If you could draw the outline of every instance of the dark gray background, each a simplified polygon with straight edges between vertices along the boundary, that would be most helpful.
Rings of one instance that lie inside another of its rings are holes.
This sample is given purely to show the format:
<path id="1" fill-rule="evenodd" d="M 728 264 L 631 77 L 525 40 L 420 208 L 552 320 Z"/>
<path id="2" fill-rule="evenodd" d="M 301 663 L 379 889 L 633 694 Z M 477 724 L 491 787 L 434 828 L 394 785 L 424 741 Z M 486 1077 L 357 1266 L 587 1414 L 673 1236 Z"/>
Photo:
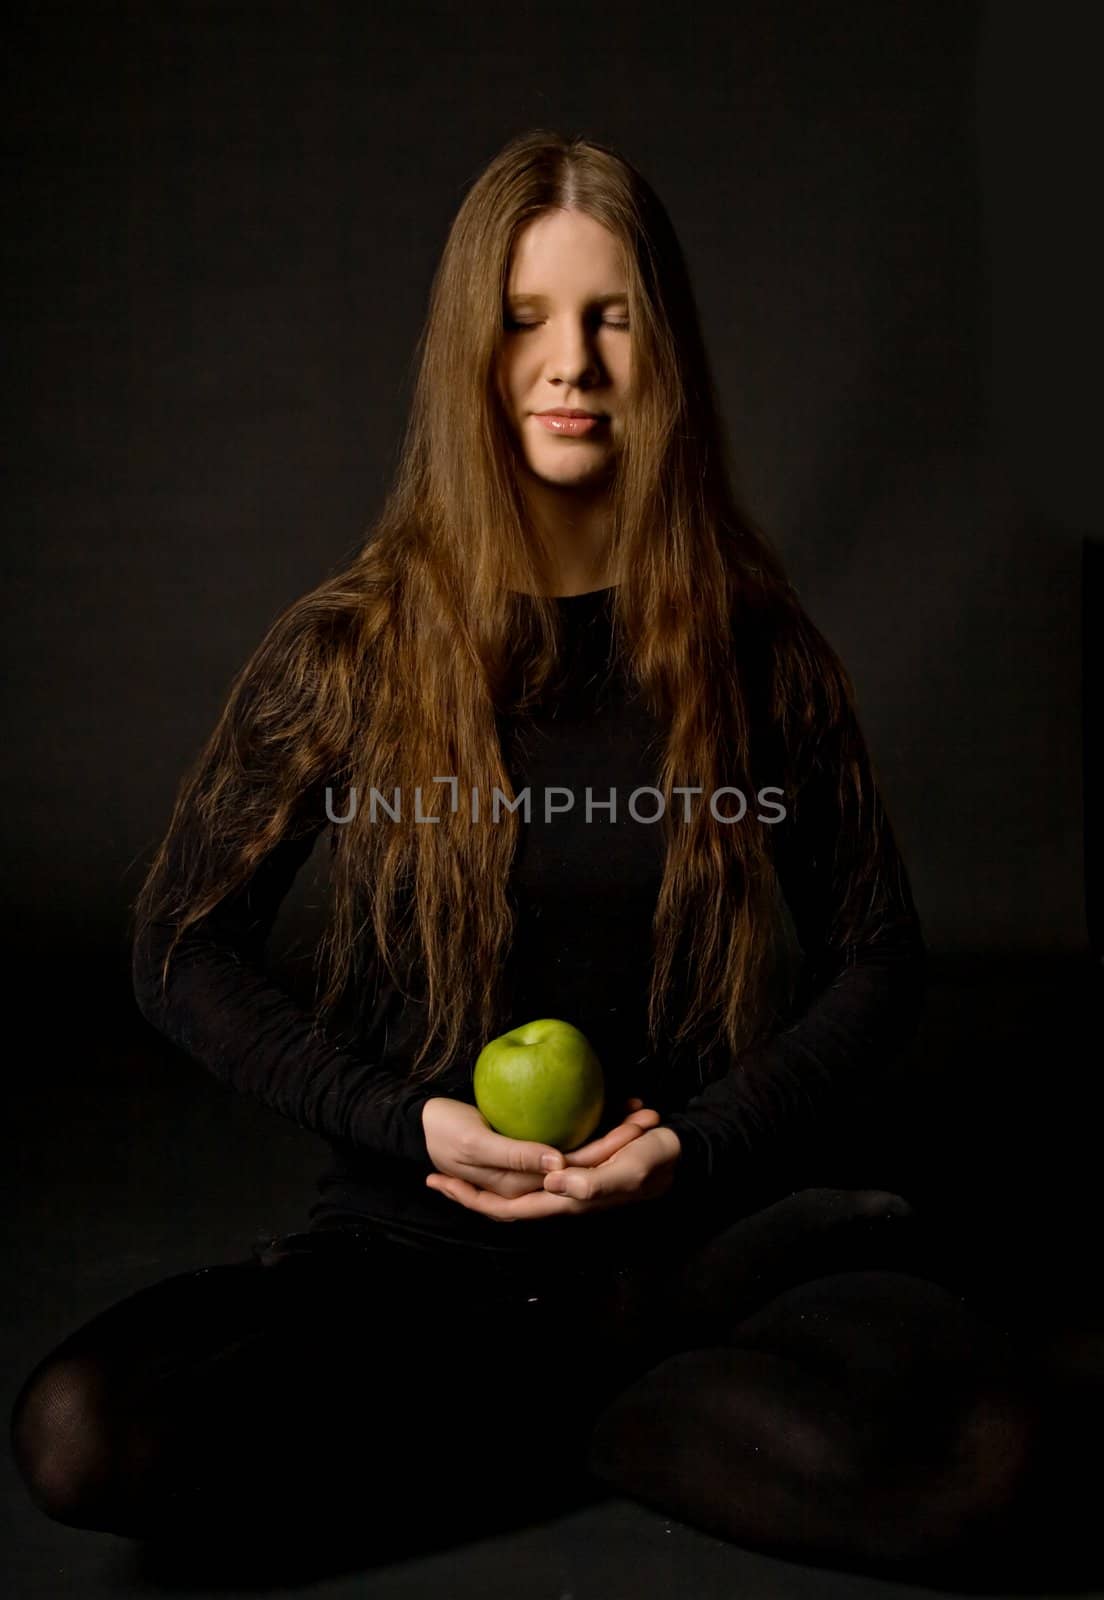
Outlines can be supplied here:
<path id="1" fill-rule="evenodd" d="M 184 768 L 215 720 L 231 677 L 275 614 L 351 551 L 378 505 L 393 466 L 430 274 L 466 184 L 511 134 L 538 122 L 612 141 L 642 168 L 667 203 L 691 261 L 745 499 L 784 553 L 806 604 L 846 660 L 935 950 L 1078 951 L 1085 945 L 1081 814 L 1079 542 L 1097 528 L 1101 252 L 1089 231 L 1098 152 L 1088 6 L 847 3 L 672 8 L 415 5 L 391 9 L 321 0 L 309 5 L 26 6 L 8 45 L 10 328 L 7 556 L 7 925 L 17 951 L 118 963 L 125 915 Z"/>
<path id="2" fill-rule="evenodd" d="M 1098 1132 L 1085 1097 L 1099 1075 L 1100 968 L 1088 977 L 1083 868 L 1080 542 L 1099 531 L 1100 248 L 1092 228 L 1099 164 L 1095 5 L 773 1 L 644 9 L 634 5 L 225 4 L 23 5 L 5 37 L 7 340 L 5 581 L 5 958 L 16 1036 L 1 1166 L 14 1201 L 0 1215 L 10 1288 L 0 1350 L 9 1390 L 66 1333 L 119 1300 L 176 1273 L 249 1255 L 251 1240 L 304 1226 L 322 1141 L 190 1064 L 139 1017 L 130 993 L 125 919 L 185 768 L 214 723 L 232 677 L 276 614 L 353 550 L 379 504 L 395 462 L 430 276 L 465 187 L 508 137 L 539 123 L 612 141 L 643 169 L 668 205 L 689 256 L 746 501 L 780 546 L 808 608 L 845 656 L 938 969 L 885 1154 L 886 1186 L 950 1213 L 971 1273 L 1077 1360 L 1100 1343 Z M 618 1499 L 589 1516 L 323 1587 L 325 1594 L 514 1594 L 879 1595 L 901 1590 L 742 1552 Z M 21 1598 L 151 1592 L 127 1542 L 61 1527 L 34 1513 L 7 1457 L 0 1461 L 0 1542 Z M 307 873 L 291 893 L 291 920 L 318 911 Z M 160 1577 L 182 1594 L 190 1552 L 182 1549 Z"/>

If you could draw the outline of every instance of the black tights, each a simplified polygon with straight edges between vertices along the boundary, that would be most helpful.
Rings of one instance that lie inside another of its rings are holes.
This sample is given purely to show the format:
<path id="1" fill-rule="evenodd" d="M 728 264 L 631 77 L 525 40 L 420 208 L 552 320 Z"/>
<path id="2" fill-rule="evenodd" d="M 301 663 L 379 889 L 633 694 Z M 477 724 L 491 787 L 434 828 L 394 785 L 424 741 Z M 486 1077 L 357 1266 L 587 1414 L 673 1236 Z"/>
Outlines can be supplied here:
<path id="1" fill-rule="evenodd" d="M 161 1550 L 278 1553 L 285 1573 L 292 1544 L 354 1562 L 437 1546 L 583 1502 L 611 1489 L 727 1540 L 790 1559 L 852 1569 L 1000 1584 L 1025 1574 L 1041 1528 L 1046 1587 L 1055 1588 L 1054 1562 L 1096 1508 L 1075 1506 L 1076 1471 L 1057 1476 L 1068 1448 L 1031 1355 L 986 1307 L 967 1303 L 921 1222 L 901 1198 L 881 1192 L 807 1189 L 738 1221 L 680 1264 L 627 1267 L 601 1275 L 543 1270 L 540 1283 L 505 1268 L 441 1261 L 367 1230 L 288 1236 L 249 1258 L 182 1273 L 137 1291 L 73 1332 L 26 1376 L 10 1417 L 13 1454 L 37 1507 L 62 1523 L 133 1537 Z"/>

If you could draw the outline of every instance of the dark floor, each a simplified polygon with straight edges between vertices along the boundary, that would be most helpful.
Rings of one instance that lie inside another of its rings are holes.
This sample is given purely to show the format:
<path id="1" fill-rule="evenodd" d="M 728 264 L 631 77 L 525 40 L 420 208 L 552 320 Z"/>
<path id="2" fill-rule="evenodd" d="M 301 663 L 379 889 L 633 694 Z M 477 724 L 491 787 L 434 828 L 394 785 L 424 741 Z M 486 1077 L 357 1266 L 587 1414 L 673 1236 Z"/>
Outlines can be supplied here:
<path id="1" fill-rule="evenodd" d="M 3 1223 L 10 1288 L 3 1331 L 5 1417 L 22 1374 L 63 1334 L 131 1291 L 181 1270 L 245 1256 L 255 1236 L 301 1228 L 324 1147 L 259 1105 L 227 1094 L 158 1039 L 136 1013 L 123 983 L 112 978 L 56 1016 L 36 1016 L 36 1036 L 25 1035 L 8 1113 L 10 1196 Z M 924 1030 L 909 1058 L 897 1125 L 909 1196 L 951 1211 L 964 1245 L 997 1292 L 1012 1296 L 1029 1327 L 1044 1331 L 1059 1360 L 1104 1375 L 1104 1299 L 1097 1260 L 1101 1207 L 1097 1182 L 1100 968 L 1087 959 L 933 958 L 933 980 Z M 159 1565 L 129 1540 L 55 1525 L 30 1504 L 5 1451 L 2 1486 L 4 1592 L 21 1600 L 78 1595 L 289 1593 L 420 1597 L 430 1595 L 618 1600 L 650 1595 L 792 1597 L 922 1595 L 924 1588 L 792 1564 L 736 1548 L 623 1499 L 599 1497 L 533 1525 L 330 1574 L 227 1573 L 220 1582 L 194 1550 Z M 1048 1595 L 1069 1586 L 1056 1548 L 1052 1573 L 1029 1592 Z M 1098 1576 L 1075 1592 L 1104 1596 L 1104 1556 Z"/>

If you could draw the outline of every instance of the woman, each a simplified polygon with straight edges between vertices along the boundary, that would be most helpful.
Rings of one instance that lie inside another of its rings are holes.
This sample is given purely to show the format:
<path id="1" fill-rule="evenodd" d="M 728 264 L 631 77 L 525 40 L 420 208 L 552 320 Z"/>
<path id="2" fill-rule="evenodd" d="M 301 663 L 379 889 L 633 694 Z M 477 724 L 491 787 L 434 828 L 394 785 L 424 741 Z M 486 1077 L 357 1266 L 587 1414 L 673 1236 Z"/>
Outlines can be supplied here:
<path id="1" fill-rule="evenodd" d="M 248 1529 L 295 1515 L 316 1535 L 324 1513 L 380 1550 L 416 1485 L 421 1543 L 488 1510 L 515 1514 L 602 1483 L 736 1542 L 831 1565 L 916 1569 L 994 1550 L 1023 1496 L 1035 1409 L 1023 1367 L 1000 1327 L 963 1293 L 862 1118 L 919 1015 L 925 953 L 910 889 L 872 773 L 845 669 L 800 604 L 769 544 L 734 503 L 688 275 L 665 211 L 637 171 L 607 147 L 538 130 L 510 142 L 472 186 L 450 231 L 431 296 L 409 429 L 393 493 L 357 557 L 280 616 L 234 683 L 224 713 L 185 782 L 135 909 L 135 989 L 144 1016 L 216 1076 L 326 1139 L 332 1156 L 304 1230 L 256 1244 L 250 1257 L 151 1284 L 74 1332 L 27 1376 L 11 1418 L 14 1452 L 37 1506 L 64 1523 L 137 1537 Z M 576 1150 L 499 1135 L 475 1108 L 471 1068 L 483 1042 L 542 1015 L 569 1019 L 591 1039 L 605 1070 L 607 1114 Z M 329 834 L 330 904 L 314 1006 L 302 1005 L 263 968 L 264 944 L 287 889 L 321 833 Z"/>

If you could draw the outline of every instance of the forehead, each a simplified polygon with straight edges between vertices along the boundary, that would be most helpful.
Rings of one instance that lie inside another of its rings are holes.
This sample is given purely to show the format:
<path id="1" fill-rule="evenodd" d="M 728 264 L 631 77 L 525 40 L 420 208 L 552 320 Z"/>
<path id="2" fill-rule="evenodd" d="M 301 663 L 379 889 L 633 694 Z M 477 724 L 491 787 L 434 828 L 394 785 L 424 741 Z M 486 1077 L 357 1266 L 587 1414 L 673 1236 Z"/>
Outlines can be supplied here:
<path id="1" fill-rule="evenodd" d="M 516 239 L 510 260 L 506 288 L 513 295 L 589 294 L 601 298 L 627 289 L 623 248 L 619 239 L 596 219 L 579 212 L 558 210 L 542 214 L 526 225 Z"/>

